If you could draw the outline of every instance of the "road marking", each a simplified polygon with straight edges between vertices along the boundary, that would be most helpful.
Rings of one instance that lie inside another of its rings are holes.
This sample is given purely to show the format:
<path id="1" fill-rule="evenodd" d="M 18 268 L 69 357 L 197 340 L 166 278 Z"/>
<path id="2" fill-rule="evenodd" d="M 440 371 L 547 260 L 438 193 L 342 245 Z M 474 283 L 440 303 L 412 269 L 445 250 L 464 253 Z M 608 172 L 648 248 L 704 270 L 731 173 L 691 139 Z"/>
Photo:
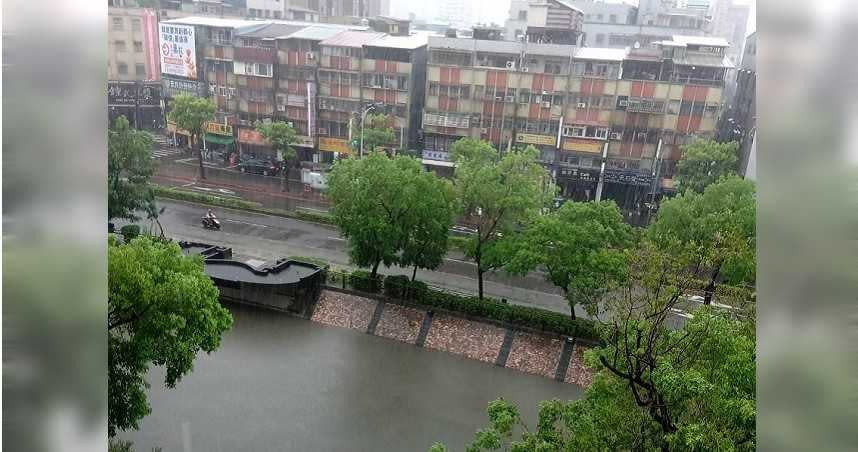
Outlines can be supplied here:
<path id="1" fill-rule="evenodd" d="M 318 209 L 303 207 L 299 207 L 299 209 L 303 210 L 307 210 L 316 212 L 328 214 L 328 211 Z"/>
<path id="2" fill-rule="evenodd" d="M 223 221 L 246 224 L 266 228 L 270 227 L 269 226 L 256 223 L 229 219 L 220 219 Z"/>
<path id="3" fill-rule="evenodd" d="M 468 264 L 473 264 L 473 262 L 462 260 L 451 258 L 444 258 L 444 260 L 458 262 Z"/>
<path id="4" fill-rule="evenodd" d="M 335 237 L 329 237 L 331 236 L 327 237 L 328 239 L 333 240 L 342 241 L 346 241 L 346 240 L 341 238 Z"/>

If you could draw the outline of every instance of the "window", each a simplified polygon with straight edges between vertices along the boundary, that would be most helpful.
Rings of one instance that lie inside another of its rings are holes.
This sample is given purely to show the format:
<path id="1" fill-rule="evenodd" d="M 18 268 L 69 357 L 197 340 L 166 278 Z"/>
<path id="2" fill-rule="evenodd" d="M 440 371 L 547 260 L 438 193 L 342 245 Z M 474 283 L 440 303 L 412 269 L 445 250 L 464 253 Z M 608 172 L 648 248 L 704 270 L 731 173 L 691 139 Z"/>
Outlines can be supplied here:
<path id="1" fill-rule="evenodd" d="M 407 90 L 408 88 L 407 77 L 405 76 L 397 76 L 397 86 L 399 90 Z"/>
<path id="2" fill-rule="evenodd" d="M 139 64 L 135 64 L 135 74 L 138 76 L 144 76 L 146 75 L 145 64 L 141 64 L 137 63 Z"/>
<path id="3" fill-rule="evenodd" d="M 138 41 L 134 41 L 133 45 L 134 47 L 134 52 L 140 53 L 143 51 L 142 42 Z"/>
<path id="4" fill-rule="evenodd" d="M 132 18 L 131 22 L 132 24 L 132 30 L 135 31 L 140 31 L 141 29 L 141 20 L 138 18 Z"/>
<path id="5" fill-rule="evenodd" d="M 276 19 L 280 19 L 281 17 L 281 11 L 274 11 L 274 18 Z"/>
<path id="6" fill-rule="evenodd" d="M 580 166 L 583 167 L 592 167 L 594 162 L 592 158 L 586 157 L 588 158 L 581 158 L 580 161 Z"/>
<path id="7" fill-rule="evenodd" d="M 126 63 L 118 63 L 117 69 L 118 67 L 118 73 L 121 75 L 127 75 L 128 73 L 128 67 Z"/>
<path id="8" fill-rule="evenodd" d="M 718 103 L 711 103 L 706 105 L 704 112 L 704 116 L 709 117 L 713 117 L 717 116 L 718 107 Z"/>
<path id="9" fill-rule="evenodd" d="M 601 139 L 607 139 L 608 133 L 608 129 L 606 128 L 596 128 L 594 134 L 596 138 Z"/>
<path id="10" fill-rule="evenodd" d="M 596 16 L 596 20 L 600 22 L 603 21 L 603 16 L 604 18 L 603 14 L 597 14 Z"/>
<path id="11" fill-rule="evenodd" d="M 668 108 L 667 110 L 668 114 L 678 115 L 680 112 L 680 103 L 682 103 L 678 100 L 671 100 L 668 104 Z"/>
<path id="12" fill-rule="evenodd" d="M 616 23 L 617 21 L 617 16 L 615 14 L 611 14 L 609 17 L 609 22 L 612 23 Z"/>
<path id="13" fill-rule="evenodd" d="M 527 10 L 522 10 L 518 12 L 518 20 L 525 21 L 527 20 Z"/>
<path id="14" fill-rule="evenodd" d="M 124 25 L 123 18 L 119 17 L 112 19 L 112 29 L 115 30 L 120 31 L 124 29 Z"/>
<path id="15" fill-rule="evenodd" d="M 596 44 L 603 44 L 605 39 L 605 35 L 601 33 L 600 33 L 596 35 L 596 40 L 595 38 Z"/>
<path id="16" fill-rule="evenodd" d="M 437 82 L 430 82 L 429 89 L 429 94 L 433 96 L 438 96 L 439 94 L 439 83 Z"/>
<path id="17" fill-rule="evenodd" d="M 114 46 L 117 52 L 125 52 L 126 48 L 125 41 L 121 40 L 118 40 L 114 42 Z"/>
<path id="18" fill-rule="evenodd" d="M 270 18 L 271 14 L 271 11 L 266 9 L 265 12 L 265 16 L 266 18 Z"/>
<path id="19" fill-rule="evenodd" d="M 566 126 L 563 129 L 563 135 L 569 137 L 585 137 L 586 127 Z"/>

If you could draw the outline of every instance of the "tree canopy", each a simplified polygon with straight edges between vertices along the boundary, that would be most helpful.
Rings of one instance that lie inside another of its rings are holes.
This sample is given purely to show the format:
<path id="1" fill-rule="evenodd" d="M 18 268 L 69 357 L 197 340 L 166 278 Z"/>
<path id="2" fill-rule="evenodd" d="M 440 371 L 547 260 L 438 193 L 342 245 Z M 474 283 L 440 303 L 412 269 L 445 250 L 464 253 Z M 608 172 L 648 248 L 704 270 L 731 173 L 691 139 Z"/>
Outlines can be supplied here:
<path id="1" fill-rule="evenodd" d="M 281 172 L 281 189 L 288 190 L 288 181 L 289 163 L 297 158 L 297 153 L 292 145 L 298 142 L 297 134 L 293 127 L 287 123 L 282 121 L 277 121 L 266 124 L 258 121 L 255 125 L 257 131 L 272 144 L 273 149 L 277 152 L 278 159 L 286 163 Z"/>
<path id="2" fill-rule="evenodd" d="M 108 131 L 108 220 L 117 218 L 135 221 L 140 218 L 135 212 L 144 211 L 152 215 L 155 211 L 154 194 L 149 184 L 155 168 L 152 157 L 153 139 L 149 133 L 132 128 L 125 116 L 120 116 L 114 122 L 113 126 Z"/>
<path id="3" fill-rule="evenodd" d="M 687 192 L 663 203 L 655 220 L 647 229 L 648 238 L 663 249 L 668 251 L 694 269 L 695 274 L 707 281 L 706 292 L 706 304 L 710 302 L 718 283 L 722 281 L 732 285 L 755 284 L 756 256 L 756 211 L 755 184 L 733 175 L 707 187 L 703 193 Z"/>
<path id="4" fill-rule="evenodd" d="M 584 361 L 597 372 L 583 399 L 567 403 L 555 400 L 541 403 L 536 431 L 527 429 L 516 407 L 503 400 L 492 401 L 488 410 L 490 425 L 476 433 L 474 442 L 467 447 L 467 451 L 496 450 L 502 447 L 512 451 L 694 450 L 752 451 L 756 445 L 755 328 L 753 318 L 705 307 L 695 311 L 692 318 L 679 329 L 672 328 L 666 323 L 694 280 L 684 264 L 645 241 L 630 254 L 629 272 L 633 277 L 626 280 L 624 289 L 605 294 L 613 315 L 600 328 L 603 344 L 586 352 Z M 431 450 L 437 452 L 447 450 L 437 443 Z"/>
<path id="5" fill-rule="evenodd" d="M 403 155 L 392 158 L 381 152 L 374 152 L 362 159 L 343 159 L 336 162 L 328 180 L 328 197 L 333 205 L 331 211 L 335 222 L 349 242 L 349 254 L 352 261 L 359 266 L 372 268 L 372 277 L 376 275 L 380 264 L 387 266 L 398 264 L 427 268 L 440 265 L 440 258 L 446 250 L 446 233 L 452 220 L 452 192 L 448 184 L 424 170 L 418 160 Z"/>
<path id="6" fill-rule="evenodd" d="M 168 118 L 175 123 L 178 128 L 186 130 L 193 135 L 195 149 L 200 150 L 200 139 L 205 130 L 207 123 L 211 121 L 215 118 L 216 106 L 210 99 L 198 97 L 183 93 L 176 96 L 170 104 L 171 111 L 168 114 Z M 201 152 L 199 152 L 199 159 L 200 177 L 204 179 L 205 175 L 203 161 Z"/>
<path id="7" fill-rule="evenodd" d="M 365 154 L 376 150 L 380 147 L 384 148 L 394 145 L 397 141 L 393 128 L 390 126 L 392 119 L 389 115 L 383 114 L 368 114 L 365 119 L 365 123 L 362 129 L 363 137 L 363 148 Z"/>
<path id="8" fill-rule="evenodd" d="M 676 170 L 677 187 L 681 191 L 691 190 L 697 192 L 703 192 L 705 187 L 725 177 L 737 174 L 738 168 L 738 142 L 719 143 L 713 140 L 697 140 L 692 143 L 682 147 L 682 156 L 678 162 Z"/>
<path id="9" fill-rule="evenodd" d="M 513 254 L 505 268 L 510 273 L 524 274 L 539 267 L 544 267 L 547 281 L 562 289 L 570 305 L 571 317 L 575 317 L 575 304 L 584 304 L 591 315 L 595 314 L 596 301 L 612 285 L 611 281 L 623 278 L 626 272 L 625 249 L 630 243 L 632 232 L 630 227 L 624 222 L 622 214 L 613 201 L 591 202 L 570 202 L 549 214 L 540 216 L 519 235 L 513 248 Z"/>
<path id="10" fill-rule="evenodd" d="M 488 142 L 464 137 L 452 145 L 452 156 L 456 164 L 454 185 L 463 213 L 467 220 L 475 224 L 476 233 L 465 244 L 465 254 L 477 264 L 479 298 L 483 297 L 483 273 L 505 266 L 510 256 L 512 243 L 507 239 L 521 227 L 532 221 L 549 202 L 553 195 L 548 188 L 549 174 L 537 161 L 538 151 L 531 146 L 523 150 L 514 150 L 501 156 Z"/>
<path id="11" fill-rule="evenodd" d="M 194 359 L 199 351 L 212 352 L 219 347 L 222 334 L 232 326 L 232 315 L 220 305 L 218 291 L 211 279 L 204 273 L 202 257 L 186 257 L 178 245 L 142 236 L 120 246 L 111 238 L 108 248 L 108 392 L 109 436 L 114 436 L 118 430 L 136 429 L 140 420 L 151 411 L 146 396 L 146 375 L 151 365 L 164 366 L 166 370 L 165 385 L 172 388 L 192 369 Z"/>

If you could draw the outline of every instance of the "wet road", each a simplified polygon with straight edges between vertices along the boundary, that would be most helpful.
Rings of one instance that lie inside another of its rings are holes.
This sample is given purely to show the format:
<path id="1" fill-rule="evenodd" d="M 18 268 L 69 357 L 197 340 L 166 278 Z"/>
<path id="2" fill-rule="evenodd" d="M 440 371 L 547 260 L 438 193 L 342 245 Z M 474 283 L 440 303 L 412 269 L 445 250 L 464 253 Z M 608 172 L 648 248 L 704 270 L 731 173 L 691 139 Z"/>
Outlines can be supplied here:
<path id="1" fill-rule="evenodd" d="M 322 259 L 340 268 L 349 268 L 346 244 L 335 227 L 284 218 L 229 209 L 215 208 L 215 212 L 221 221 L 222 229 L 217 231 L 203 229 L 199 223 L 207 208 L 201 205 L 163 199 L 159 199 L 158 204 L 166 208 L 160 219 L 168 236 L 180 240 L 195 241 L 231 247 L 237 257 L 251 258 L 262 261 L 272 261 L 280 257 L 301 256 Z M 569 312 L 568 304 L 557 289 L 536 273 L 523 278 L 500 273 L 486 275 L 485 291 L 487 296 L 506 299 L 513 303 L 535 306 L 566 314 Z M 437 271 L 418 271 L 417 278 L 430 284 L 473 295 L 477 291 L 476 270 L 474 264 L 466 261 L 460 253 L 450 251 L 444 263 Z M 392 267 L 380 269 L 383 274 L 402 274 L 410 277 L 412 269 Z M 586 314 L 580 309 L 575 312 L 580 315 Z"/>
<path id="2" fill-rule="evenodd" d="M 136 451 L 148 451 L 155 446 L 171 452 L 212 451 L 426 451 L 434 441 L 444 442 L 453 450 L 462 450 L 476 430 L 487 425 L 485 409 L 488 402 L 500 396 L 517 403 L 530 426 L 534 426 L 538 401 L 554 398 L 569 400 L 583 396 L 579 387 L 455 356 L 349 330 L 324 326 L 312 322 L 249 307 L 230 305 L 235 321 L 233 329 L 225 335 L 221 348 L 211 356 L 201 355 L 194 364 L 195 370 L 172 390 L 162 389 L 163 369 L 156 369 L 150 374 L 152 414 L 143 420 L 138 431 L 121 435 L 135 442 Z"/>

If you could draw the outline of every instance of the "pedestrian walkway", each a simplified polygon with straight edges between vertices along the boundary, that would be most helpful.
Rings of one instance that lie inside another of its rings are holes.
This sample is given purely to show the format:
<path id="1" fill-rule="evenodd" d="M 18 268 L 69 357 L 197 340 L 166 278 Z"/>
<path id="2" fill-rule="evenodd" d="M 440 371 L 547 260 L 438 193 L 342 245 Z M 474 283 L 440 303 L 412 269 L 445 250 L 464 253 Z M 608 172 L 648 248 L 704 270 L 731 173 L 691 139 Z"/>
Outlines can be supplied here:
<path id="1" fill-rule="evenodd" d="M 156 133 L 152 135 L 154 139 L 155 146 L 152 153 L 152 159 L 164 159 L 178 156 L 184 154 L 184 149 L 179 147 L 173 147 L 169 145 L 168 138 L 164 135 Z"/>

